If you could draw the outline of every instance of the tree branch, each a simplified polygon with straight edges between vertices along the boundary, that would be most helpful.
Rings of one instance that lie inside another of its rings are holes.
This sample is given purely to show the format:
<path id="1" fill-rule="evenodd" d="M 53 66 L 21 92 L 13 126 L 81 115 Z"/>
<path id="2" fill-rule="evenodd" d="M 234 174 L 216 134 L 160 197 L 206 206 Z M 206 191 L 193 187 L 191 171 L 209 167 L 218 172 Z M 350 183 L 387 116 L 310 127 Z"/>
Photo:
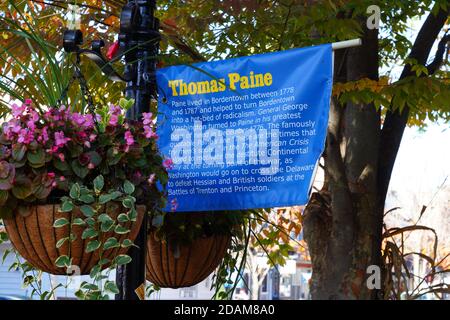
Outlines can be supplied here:
<path id="1" fill-rule="evenodd" d="M 409 118 L 409 109 L 407 105 L 401 113 L 392 110 L 387 113 L 381 135 L 378 170 L 378 183 L 379 205 L 383 208 L 396 157 L 399 149 L 403 134 Z M 423 25 L 413 45 L 409 58 L 415 59 L 420 65 L 426 65 L 426 63 L 433 45 L 446 22 L 450 13 L 450 7 L 445 10 L 440 9 L 437 15 L 430 13 Z M 404 68 L 400 80 L 413 75 L 412 66 L 408 64 Z"/>
<path id="2" fill-rule="evenodd" d="M 450 35 L 446 34 L 440 41 L 438 47 L 435 57 L 432 63 L 431 63 L 427 66 L 428 74 L 431 75 L 435 74 L 439 69 L 441 67 L 444 60 L 445 52 L 446 52 L 447 44 L 450 43 Z"/>

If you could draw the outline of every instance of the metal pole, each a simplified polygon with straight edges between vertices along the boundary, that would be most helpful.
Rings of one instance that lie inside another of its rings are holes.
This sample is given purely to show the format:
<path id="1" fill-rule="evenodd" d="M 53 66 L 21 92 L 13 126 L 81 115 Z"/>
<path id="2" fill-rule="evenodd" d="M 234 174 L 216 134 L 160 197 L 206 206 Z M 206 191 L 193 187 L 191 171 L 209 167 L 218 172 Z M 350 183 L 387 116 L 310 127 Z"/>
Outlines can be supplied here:
<path id="1" fill-rule="evenodd" d="M 362 44 L 362 40 L 360 39 L 354 39 L 350 40 L 332 43 L 332 49 L 334 50 L 338 50 L 352 47 L 361 46 Z"/>
<path id="2" fill-rule="evenodd" d="M 132 80 L 128 82 L 125 91 L 126 97 L 135 99 L 135 104 L 127 113 L 127 118 L 137 120 L 141 117 L 142 113 L 149 111 L 151 99 L 156 97 L 156 82 L 155 78 L 156 64 L 156 59 L 159 49 L 159 21 L 154 16 L 154 12 L 156 8 L 156 0 L 129 0 L 127 5 L 123 9 L 121 17 L 121 32 L 119 38 L 121 48 L 126 52 L 125 56 L 125 60 L 127 64 L 125 71 L 127 77 L 129 76 Z M 128 253 L 132 259 L 130 263 L 117 269 L 116 282 L 119 289 L 119 294 L 115 295 L 117 300 L 139 300 L 135 290 L 145 283 L 146 244 L 147 242 L 147 217 L 145 216 L 141 230 L 135 242 L 138 248 L 132 247 Z"/>

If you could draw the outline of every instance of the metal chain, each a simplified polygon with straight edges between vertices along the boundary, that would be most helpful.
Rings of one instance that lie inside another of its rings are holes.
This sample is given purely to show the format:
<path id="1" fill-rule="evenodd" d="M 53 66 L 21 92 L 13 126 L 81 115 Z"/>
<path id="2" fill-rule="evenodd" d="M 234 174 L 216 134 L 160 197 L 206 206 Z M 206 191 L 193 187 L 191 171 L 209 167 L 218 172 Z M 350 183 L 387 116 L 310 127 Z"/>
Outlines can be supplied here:
<path id="1" fill-rule="evenodd" d="M 73 65 L 74 69 L 74 73 L 68 84 L 62 93 L 59 103 L 60 105 L 67 97 L 68 91 L 75 81 L 78 81 L 84 99 L 87 103 L 88 112 L 93 116 L 93 119 L 96 123 L 95 110 L 95 106 L 93 98 L 91 93 L 88 87 L 87 82 L 81 70 L 80 57 L 77 53 L 77 58 L 75 63 Z"/>

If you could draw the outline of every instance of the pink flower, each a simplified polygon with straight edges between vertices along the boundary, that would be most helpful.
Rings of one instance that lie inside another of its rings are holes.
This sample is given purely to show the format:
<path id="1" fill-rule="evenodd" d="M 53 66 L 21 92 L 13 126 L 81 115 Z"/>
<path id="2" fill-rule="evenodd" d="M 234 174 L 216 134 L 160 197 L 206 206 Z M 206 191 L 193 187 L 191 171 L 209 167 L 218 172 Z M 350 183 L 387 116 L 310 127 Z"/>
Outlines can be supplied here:
<path id="1" fill-rule="evenodd" d="M 95 134 L 90 134 L 89 139 L 90 142 L 92 142 L 96 139 L 97 135 Z"/>
<path id="2" fill-rule="evenodd" d="M 85 124 L 86 120 L 84 116 L 78 113 L 73 113 L 71 116 L 71 120 L 75 125 L 79 126 L 83 126 Z"/>
<path id="3" fill-rule="evenodd" d="M 42 128 L 41 133 L 38 137 L 38 141 L 43 143 L 45 144 L 49 139 L 47 127 L 43 127 L 45 128 Z"/>
<path id="4" fill-rule="evenodd" d="M 127 146 L 130 146 L 134 144 L 134 139 L 132 134 L 129 130 L 125 132 L 125 138 Z"/>
<path id="5" fill-rule="evenodd" d="M 78 131 L 77 133 L 76 131 L 76 135 L 82 140 L 86 140 L 87 139 L 87 135 L 86 132 L 82 131 Z"/>
<path id="6" fill-rule="evenodd" d="M 22 129 L 20 125 L 19 121 L 18 121 L 14 119 L 7 122 L 7 124 L 3 127 L 3 131 L 6 136 L 8 139 L 12 139 L 14 134 L 16 134 L 20 133 L 21 129 Z"/>
<path id="7" fill-rule="evenodd" d="M 173 163 L 172 159 L 168 158 L 164 160 L 163 163 L 162 163 L 165 168 L 169 170 L 172 169 L 174 164 Z"/>
<path id="8" fill-rule="evenodd" d="M 53 172 L 48 172 L 47 174 L 48 178 L 53 179 L 55 178 L 55 173 Z"/>
<path id="9" fill-rule="evenodd" d="M 133 176 L 134 178 L 139 180 L 140 178 L 141 180 L 142 175 L 141 171 L 138 170 L 134 172 Z"/>
<path id="10" fill-rule="evenodd" d="M 60 176 L 59 180 L 62 182 L 66 180 L 64 176 Z"/>
<path id="11" fill-rule="evenodd" d="M 149 113 L 144 113 L 142 114 L 143 122 L 144 125 L 148 125 L 152 123 L 152 116 L 153 116 L 151 112 Z"/>
<path id="12" fill-rule="evenodd" d="M 63 163 L 65 160 L 65 155 L 63 153 L 59 153 L 58 156 L 58 157 Z"/>
<path id="13" fill-rule="evenodd" d="M 22 131 L 22 127 L 19 124 L 15 123 L 11 126 L 11 132 L 17 134 L 18 134 Z"/>
<path id="14" fill-rule="evenodd" d="M 56 146 L 52 146 L 52 148 L 46 150 L 46 152 L 50 154 L 53 154 L 59 151 L 57 150 L 60 149 Z"/>
<path id="15" fill-rule="evenodd" d="M 29 120 L 27 123 L 27 127 L 32 131 L 34 131 L 36 128 L 35 122 L 33 120 Z"/>
<path id="16" fill-rule="evenodd" d="M 147 126 L 144 126 L 144 133 L 145 137 L 150 139 L 151 138 L 155 138 L 159 136 L 153 131 L 151 127 Z"/>
<path id="17" fill-rule="evenodd" d="M 112 114 L 110 117 L 109 122 L 109 124 L 113 126 L 117 126 L 118 124 L 119 118 L 116 114 Z"/>
<path id="18" fill-rule="evenodd" d="M 120 115 L 122 111 L 123 110 L 119 107 L 121 106 L 110 105 L 109 110 L 111 114 Z"/>
<path id="19" fill-rule="evenodd" d="M 34 136 L 32 131 L 28 129 L 21 129 L 17 140 L 18 143 L 28 144 L 32 142 L 34 140 Z"/>
<path id="20" fill-rule="evenodd" d="M 147 182 L 148 180 L 149 185 L 152 185 L 155 181 L 156 176 L 155 174 L 151 174 L 148 179 Z"/>
<path id="21" fill-rule="evenodd" d="M 30 110 L 30 121 L 37 122 L 40 118 L 39 114 L 35 111 L 34 110 Z"/>
<path id="22" fill-rule="evenodd" d="M 55 144 L 58 148 L 59 147 L 63 146 L 68 143 L 67 142 L 71 140 L 70 138 L 66 138 L 63 131 L 59 131 L 54 133 L 55 140 Z"/>
<path id="23" fill-rule="evenodd" d="M 30 99 L 26 99 L 24 103 L 26 105 L 31 106 L 32 102 L 32 100 Z"/>
<path id="24" fill-rule="evenodd" d="M 89 148 L 91 147 L 91 143 L 89 141 L 85 141 L 84 143 L 84 147 L 85 145 L 88 149 Z"/>
<path id="25" fill-rule="evenodd" d="M 92 163 L 89 163 L 88 165 L 88 169 L 94 169 L 95 167 L 96 166 Z"/>
<path id="26" fill-rule="evenodd" d="M 85 120 L 84 127 L 89 128 L 93 128 L 94 126 L 94 119 L 92 115 L 91 114 L 87 114 L 86 116 L 85 114 Z"/>
<path id="27" fill-rule="evenodd" d="M 13 104 L 11 107 L 11 111 L 14 118 L 18 118 L 18 117 L 22 116 L 26 109 L 26 105 L 18 106 L 17 104 Z"/>

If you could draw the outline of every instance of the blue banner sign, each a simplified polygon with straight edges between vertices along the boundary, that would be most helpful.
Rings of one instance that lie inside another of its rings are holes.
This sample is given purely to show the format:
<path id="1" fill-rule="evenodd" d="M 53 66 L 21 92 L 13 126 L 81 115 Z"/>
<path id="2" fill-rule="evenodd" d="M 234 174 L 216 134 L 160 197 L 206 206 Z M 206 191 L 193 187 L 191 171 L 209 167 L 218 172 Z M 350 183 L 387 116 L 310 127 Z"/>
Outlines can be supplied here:
<path id="1" fill-rule="evenodd" d="M 332 45 L 319 46 L 190 65 L 175 66 L 161 69 L 157 72 L 159 99 L 158 133 L 161 153 L 173 161 L 173 167 L 169 172 L 168 194 L 169 199 L 168 211 L 177 203 L 177 211 L 211 211 L 279 207 L 305 204 L 308 199 L 313 176 L 325 142 L 332 85 Z"/>

